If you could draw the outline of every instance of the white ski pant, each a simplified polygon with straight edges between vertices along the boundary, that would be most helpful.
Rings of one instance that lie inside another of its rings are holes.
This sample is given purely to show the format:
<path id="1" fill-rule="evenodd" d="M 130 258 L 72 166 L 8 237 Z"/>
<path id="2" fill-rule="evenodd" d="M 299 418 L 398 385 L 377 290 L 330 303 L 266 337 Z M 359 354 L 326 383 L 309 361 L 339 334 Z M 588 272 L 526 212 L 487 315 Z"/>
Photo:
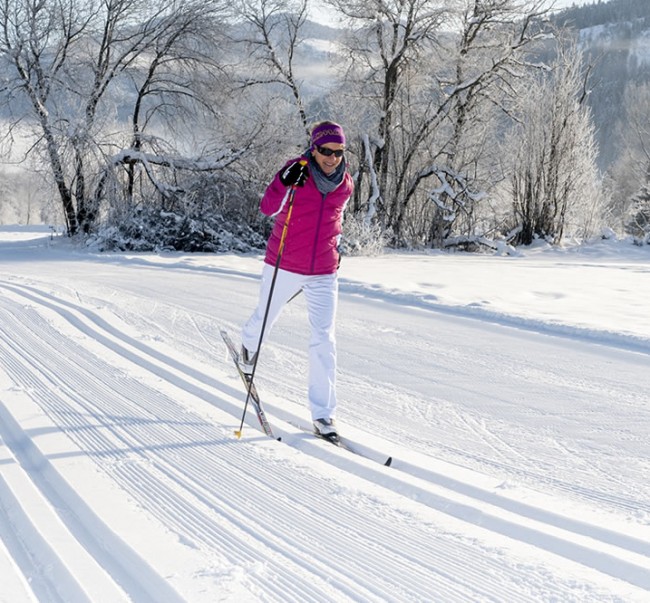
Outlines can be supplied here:
<path id="1" fill-rule="evenodd" d="M 303 275 L 281 270 L 278 271 L 264 334 L 265 339 L 277 320 L 285 304 L 295 295 L 302 290 L 306 300 L 311 333 L 309 348 L 309 382 L 308 397 L 312 419 L 334 418 L 336 409 L 336 365 L 335 316 L 337 307 L 338 289 L 337 274 L 319 275 Z M 241 335 L 243 345 L 252 353 L 257 350 L 274 270 L 273 266 L 264 264 L 258 306 L 243 328 Z"/>

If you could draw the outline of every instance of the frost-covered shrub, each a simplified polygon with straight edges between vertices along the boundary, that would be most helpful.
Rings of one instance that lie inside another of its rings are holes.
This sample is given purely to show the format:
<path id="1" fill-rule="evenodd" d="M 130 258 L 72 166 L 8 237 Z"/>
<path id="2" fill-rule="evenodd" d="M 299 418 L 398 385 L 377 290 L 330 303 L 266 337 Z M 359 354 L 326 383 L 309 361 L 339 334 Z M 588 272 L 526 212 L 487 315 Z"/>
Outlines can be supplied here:
<path id="1" fill-rule="evenodd" d="M 387 238 L 380 225 L 376 223 L 367 224 L 361 216 L 351 214 L 346 216 L 343 225 L 343 230 L 340 249 L 343 254 L 353 256 L 370 256 L 381 255 L 387 244 Z"/>
<path id="2" fill-rule="evenodd" d="M 169 250 L 191 252 L 259 251 L 265 247 L 268 224 L 258 209 L 259 200 L 253 191 L 247 191 L 232 172 L 218 171 L 198 175 L 184 172 L 171 174 L 165 172 L 157 175 L 158 187 L 152 188 L 146 180 L 131 196 L 126 196 L 118 181 L 111 190 L 114 197 L 107 199 L 103 222 L 87 240 L 88 245 L 99 251 L 141 251 L 145 252 Z"/>
<path id="3" fill-rule="evenodd" d="M 628 217 L 625 226 L 625 231 L 633 236 L 635 244 L 642 245 L 650 243 L 650 185 L 646 182 L 641 189 L 632 199 Z"/>
<path id="4" fill-rule="evenodd" d="M 88 240 L 88 245 L 100 251 L 159 251 L 170 250 L 190 252 L 220 252 L 231 251 L 248 252 L 262 249 L 266 243 L 263 236 L 241 220 L 227 218 L 216 211 L 199 216 L 185 215 L 153 208 L 136 210 L 132 215 L 118 224 L 105 227 Z"/>

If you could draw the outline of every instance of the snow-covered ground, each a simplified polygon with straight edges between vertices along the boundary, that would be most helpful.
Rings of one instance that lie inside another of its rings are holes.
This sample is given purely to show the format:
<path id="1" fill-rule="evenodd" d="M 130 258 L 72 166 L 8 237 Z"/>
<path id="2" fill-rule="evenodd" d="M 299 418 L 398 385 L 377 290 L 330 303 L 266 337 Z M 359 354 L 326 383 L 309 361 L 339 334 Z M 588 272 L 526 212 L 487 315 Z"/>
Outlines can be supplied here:
<path id="1" fill-rule="evenodd" d="M 650 249 L 610 241 L 566 250 L 530 249 L 515 257 L 397 253 L 375 258 L 344 258 L 338 321 L 340 429 L 371 458 L 356 456 L 309 436 L 305 391 L 307 324 L 302 298 L 290 303 L 262 351 L 257 383 L 279 443 L 263 436 L 251 412 L 240 440 L 235 437 L 244 401 L 243 389 L 218 334 L 222 325 L 235 336 L 255 304 L 261 263 L 259 256 L 162 254 L 92 254 L 38 229 L 1 227 L 0 242 L 0 601 L 7 602 L 333 602 L 648 602 L 650 592 Z M 387 454 L 395 457 L 392 468 L 380 464 Z"/>

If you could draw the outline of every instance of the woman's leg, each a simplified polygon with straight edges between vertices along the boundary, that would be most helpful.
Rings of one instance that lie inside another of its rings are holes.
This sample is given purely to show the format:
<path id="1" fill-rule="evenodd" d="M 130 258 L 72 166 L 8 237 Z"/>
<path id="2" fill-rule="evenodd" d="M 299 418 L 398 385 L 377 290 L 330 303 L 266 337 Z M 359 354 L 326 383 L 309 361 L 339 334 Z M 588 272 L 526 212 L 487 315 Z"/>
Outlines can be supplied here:
<path id="1" fill-rule="evenodd" d="M 263 270 L 258 304 L 256 309 L 242 328 L 241 336 L 242 344 L 252 353 L 257 352 L 261 330 L 267 305 L 268 298 L 273 277 L 274 267 L 265 263 Z M 264 337 L 266 338 L 277 320 L 284 306 L 302 287 L 304 276 L 282 270 L 278 271 L 265 328 Z"/>
<path id="2" fill-rule="evenodd" d="M 309 351 L 309 400 L 312 419 L 328 419 L 335 417 L 337 401 L 336 394 L 336 377 L 337 365 L 335 331 L 335 322 L 338 294 L 338 280 L 336 274 L 308 277 L 303 287 L 308 309 L 311 332 Z"/>

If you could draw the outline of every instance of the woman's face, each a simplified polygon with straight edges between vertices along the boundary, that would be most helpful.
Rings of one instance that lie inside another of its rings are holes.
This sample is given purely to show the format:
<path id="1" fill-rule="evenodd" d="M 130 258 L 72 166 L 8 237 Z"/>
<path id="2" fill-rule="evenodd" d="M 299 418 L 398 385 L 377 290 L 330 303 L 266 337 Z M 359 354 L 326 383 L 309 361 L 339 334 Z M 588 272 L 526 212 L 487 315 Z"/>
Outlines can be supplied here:
<path id="1" fill-rule="evenodd" d="M 313 151 L 312 149 L 312 154 L 322 171 L 327 175 L 329 175 L 333 173 L 342 161 L 344 145 L 337 143 L 327 143 L 323 145 L 317 145 Z M 335 151 L 338 153 L 327 154 L 330 151 Z"/>

